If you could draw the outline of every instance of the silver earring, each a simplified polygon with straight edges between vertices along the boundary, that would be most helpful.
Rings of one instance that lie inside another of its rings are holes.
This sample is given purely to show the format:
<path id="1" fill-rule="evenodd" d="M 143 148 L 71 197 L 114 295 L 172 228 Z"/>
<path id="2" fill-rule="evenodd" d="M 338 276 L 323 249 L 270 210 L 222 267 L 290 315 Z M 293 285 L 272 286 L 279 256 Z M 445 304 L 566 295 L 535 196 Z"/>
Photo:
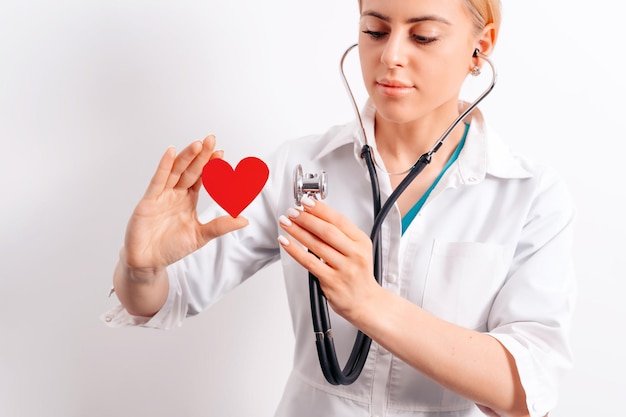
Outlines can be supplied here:
<path id="1" fill-rule="evenodd" d="M 481 74 L 481 67 L 479 66 L 473 66 L 470 71 L 471 75 L 476 77 L 477 76 Z"/>

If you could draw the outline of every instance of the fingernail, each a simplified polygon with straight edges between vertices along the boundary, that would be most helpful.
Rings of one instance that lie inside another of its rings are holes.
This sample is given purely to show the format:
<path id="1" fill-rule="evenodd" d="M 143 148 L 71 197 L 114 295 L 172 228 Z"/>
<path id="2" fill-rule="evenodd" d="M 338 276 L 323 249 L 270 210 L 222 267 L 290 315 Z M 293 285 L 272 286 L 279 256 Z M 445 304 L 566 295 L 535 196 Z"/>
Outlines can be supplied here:
<path id="1" fill-rule="evenodd" d="M 281 215 L 280 217 L 279 215 L 279 222 L 285 226 L 289 227 L 290 226 L 292 225 L 291 219 L 290 221 L 285 215 Z"/>
<path id="2" fill-rule="evenodd" d="M 288 246 L 290 242 L 289 241 L 287 238 L 281 235 L 279 235 L 278 238 L 279 243 L 284 246 Z"/>
<path id="3" fill-rule="evenodd" d="M 307 196 L 303 196 L 301 199 L 301 201 L 302 205 L 310 207 L 314 207 L 316 204 L 314 200 Z"/>
<path id="4" fill-rule="evenodd" d="M 290 209 L 287 209 L 287 215 L 291 218 L 296 218 L 300 215 L 300 211 L 296 209 L 292 208 L 288 208 Z"/>

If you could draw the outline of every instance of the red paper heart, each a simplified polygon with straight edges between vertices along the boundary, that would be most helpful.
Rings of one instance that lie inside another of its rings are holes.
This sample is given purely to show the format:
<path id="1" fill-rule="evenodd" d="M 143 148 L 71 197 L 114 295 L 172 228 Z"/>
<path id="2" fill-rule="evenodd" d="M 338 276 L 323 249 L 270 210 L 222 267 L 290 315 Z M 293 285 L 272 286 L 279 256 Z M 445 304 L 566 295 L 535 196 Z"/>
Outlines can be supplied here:
<path id="1" fill-rule="evenodd" d="M 212 159 L 204 166 L 202 174 L 202 183 L 207 192 L 215 201 L 219 205 L 234 218 L 238 216 L 256 197 L 260 192 L 267 181 L 269 174 L 269 170 L 266 164 L 261 160 L 255 157 L 248 157 L 243 159 L 239 162 L 234 171 L 229 163 L 222 159 Z"/>

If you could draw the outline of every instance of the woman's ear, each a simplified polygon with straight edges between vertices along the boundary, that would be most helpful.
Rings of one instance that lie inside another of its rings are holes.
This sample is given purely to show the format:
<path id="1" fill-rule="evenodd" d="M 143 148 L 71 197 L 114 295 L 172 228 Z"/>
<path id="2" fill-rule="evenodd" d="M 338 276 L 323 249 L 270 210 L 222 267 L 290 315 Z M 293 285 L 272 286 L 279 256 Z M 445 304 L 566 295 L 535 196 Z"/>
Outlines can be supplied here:
<path id="1" fill-rule="evenodd" d="M 496 37 L 496 33 L 495 28 L 493 24 L 487 24 L 477 39 L 477 43 L 476 48 L 480 53 L 487 56 L 491 54 L 495 45 Z M 472 59 L 472 64 L 473 68 L 480 67 L 482 62 L 480 57 L 476 55 Z"/>
<path id="2" fill-rule="evenodd" d="M 495 26 L 491 23 L 485 26 L 477 40 L 477 47 L 482 54 L 486 55 L 490 55 L 495 45 L 496 37 Z"/>

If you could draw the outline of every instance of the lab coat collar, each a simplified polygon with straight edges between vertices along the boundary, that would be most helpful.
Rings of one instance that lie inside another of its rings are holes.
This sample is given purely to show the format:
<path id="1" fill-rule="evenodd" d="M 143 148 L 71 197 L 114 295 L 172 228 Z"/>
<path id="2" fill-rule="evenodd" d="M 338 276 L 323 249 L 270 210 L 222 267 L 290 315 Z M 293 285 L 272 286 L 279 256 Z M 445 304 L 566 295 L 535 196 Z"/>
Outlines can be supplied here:
<path id="1" fill-rule="evenodd" d="M 482 112 L 476 108 L 465 118 L 465 122 L 471 125 L 463 148 L 458 159 L 459 172 L 464 183 L 474 183 L 478 180 L 484 179 L 486 175 L 490 175 L 501 178 L 528 178 L 533 175 L 512 152 L 506 143 L 485 122 Z M 465 102 L 459 102 L 460 111 L 464 110 L 470 105 Z"/>
<path id="2" fill-rule="evenodd" d="M 471 124 L 464 147 L 458 159 L 459 172 L 463 183 L 474 183 L 485 178 L 487 174 L 502 178 L 530 178 L 532 174 L 511 151 L 504 141 L 486 124 L 481 111 L 477 107 L 466 117 L 465 122 Z M 355 157 L 360 160 L 361 149 L 366 142 L 362 135 L 357 119 L 346 125 L 332 129 L 325 135 L 324 144 L 316 156 L 320 159 L 343 146 L 352 145 L 354 149 Z M 363 108 L 361 116 L 369 144 L 380 162 L 374 138 L 374 118 L 376 110 L 372 102 L 368 100 Z M 458 110 L 463 111 L 470 104 L 460 101 Z"/>

